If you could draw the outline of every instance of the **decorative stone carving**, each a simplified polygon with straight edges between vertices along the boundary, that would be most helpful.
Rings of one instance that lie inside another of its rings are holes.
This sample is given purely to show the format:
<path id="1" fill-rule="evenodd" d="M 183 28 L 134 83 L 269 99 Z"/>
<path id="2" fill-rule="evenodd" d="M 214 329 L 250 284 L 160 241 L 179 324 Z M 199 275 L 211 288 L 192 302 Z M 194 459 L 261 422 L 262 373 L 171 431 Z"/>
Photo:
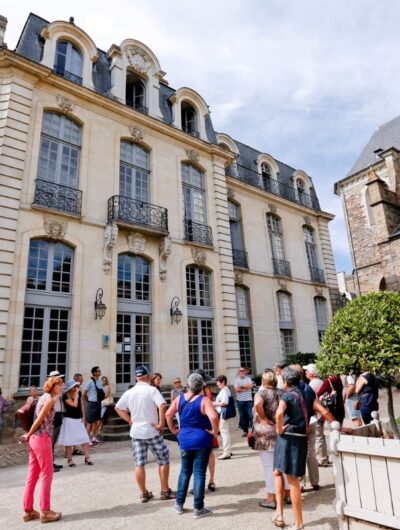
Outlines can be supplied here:
<path id="1" fill-rule="evenodd" d="M 44 218 L 44 227 L 47 234 L 51 239 L 58 240 L 62 240 L 65 235 L 68 223 L 65 221 L 61 221 L 54 219 L 48 218 Z"/>
<path id="2" fill-rule="evenodd" d="M 270 204 L 268 204 L 268 205 L 270 212 L 275 214 L 277 213 L 277 209 L 276 205 Z"/>
<path id="3" fill-rule="evenodd" d="M 142 234 L 130 232 L 126 235 L 128 246 L 131 252 L 135 254 L 141 254 L 144 252 L 145 248 L 146 240 Z"/>
<path id="4" fill-rule="evenodd" d="M 236 271 L 235 272 L 235 283 L 238 284 L 243 284 L 244 279 L 243 274 L 242 272 Z"/>
<path id="5" fill-rule="evenodd" d="M 135 46 L 130 46 L 126 51 L 128 60 L 131 68 L 136 72 L 143 75 L 147 75 L 149 70 L 151 66 L 151 61 L 149 57 L 145 51 L 140 48 Z"/>
<path id="6" fill-rule="evenodd" d="M 139 128 L 134 126 L 130 126 L 129 129 L 130 133 L 132 137 L 136 142 L 140 142 L 142 141 L 144 137 L 144 133 L 142 129 Z"/>
<path id="7" fill-rule="evenodd" d="M 198 266 L 202 266 L 205 265 L 207 258 L 207 253 L 204 251 L 200 249 L 196 248 L 192 248 L 191 251 L 193 260 Z"/>
<path id="8" fill-rule="evenodd" d="M 118 232 L 118 228 L 116 224 L 112 223 L 107 225 L 104 232 L 104 238 L 103 261 L 103 271 L 108 275 L 111 270 L 113 252 L 113 248 L 117 242 Z"/>
<path id="9" fill-rule="evenodd" d="M 227 190 L 227 196 L 229 200 L 233 200 L 235 198 L 235 194 L 233 189 L 229 188 Z"/>
<path id="10" fill-rule="evenodd" d="M 193 150 L 186 150 L 186 155 L 190 162 L 197 164 L 199 161 L 199 154 L 197 151 Z"/>
<path id="11" fill-rule="evenodd" d="M 74 110 L 75 106 L 74 102 L 68 97 L 66 96 L 58 95 L 57 98 L 57 102 L 61 110 L 66 113 L 70 113 Z"/>
<path id="12" fill-rule="evenodd" d="M 315 291 L 318 296 L 322 296 L 323 294 L 323 289 L 319 287 L 315 287 Z"/>
<path id="13" fill-rule="evenodd" d="M 171 237 L 165 237 L 160 244 L 159 252 L 160 256 L 159 272 L 160 280 L 163 282 L 165 282 L 167 275 L 167 259 L 171 254 L 172 248 Z"/>
<path id="14" fill-rule="evenodd" d="M 278 282 L 279 288 L 283 290 L 287 290 L 287 282 L 283 280 L 279 280 Z"/>
<path id="15" fill-rule="evenodd" d="M 49 38 L 50 34 L 50 33 L 47 26 L 46 26 L 41 30 L 40 35 L 44 40 L 47 40 Z"/>
<path id="16" fill-rule="evenodd" d="M 306 216 L 302 219 L 304 219 L 305 224 L 310 225 L 311 225 L 311 221 L 310 217 Z"/>

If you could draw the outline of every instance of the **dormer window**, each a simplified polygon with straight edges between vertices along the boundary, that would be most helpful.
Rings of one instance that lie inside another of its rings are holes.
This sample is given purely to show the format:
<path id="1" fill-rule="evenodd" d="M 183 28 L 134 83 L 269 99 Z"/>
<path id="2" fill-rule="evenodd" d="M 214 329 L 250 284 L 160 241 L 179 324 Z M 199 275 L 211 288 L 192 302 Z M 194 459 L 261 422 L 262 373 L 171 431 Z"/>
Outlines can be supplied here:
<path id="1" fill-rule="evenodd" d="M 147 114 L 149 109 L 145 106 L 146 102 L 146 92 L 145 83 L 143 79 L 139 76 L 133 73 L 128 73 L 126 80 L 126 104 L 134 109 Z"/>
<path id="2" fill-rule="evenodd" d="M 57 43 L 54 68 L 55 73 L 64 77 L 69 80 L 82 85 L 82 55 L 78 48 L 74 46 L 71 42 L 64 41 L 60 41 Z"/>
<path id="3" fill-rule="evenodd" d="M 199 137 L 199 133 L 197 129 L 197 119 L 196 112 L 192 106 L 188 102 L 183 102 L 181 108 L 182 130 L 187 133 L 195 137 Z"/>
<path id="4" fill-rule="evenodd" d="M 269 166 L 265 163 L 261 163 L 261 173 L 262 185 L 264 189 L 268 190 L 270 189 L 271 181 L 271 170 Z"/>

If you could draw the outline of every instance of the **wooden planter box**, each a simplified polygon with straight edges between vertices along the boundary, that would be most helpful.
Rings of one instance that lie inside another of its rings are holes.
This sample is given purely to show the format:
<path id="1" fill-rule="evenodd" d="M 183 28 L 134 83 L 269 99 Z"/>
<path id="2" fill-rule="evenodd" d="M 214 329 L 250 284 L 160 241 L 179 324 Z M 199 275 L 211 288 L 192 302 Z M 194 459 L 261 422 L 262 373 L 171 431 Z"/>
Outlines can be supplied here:
<path id="1" fill-rule="evenodd" d="M 338 516 L 340 530 L 369 530 L 373 528 L 394 529 L 400 529 L 400 440 L 389 439 L 381 436 L 390 435 L 391 431 L 389 424 L 381 423 L 378 412 L 372 412 L 374 419 L 372 423 L 356 430 L 353 436 L 343 434 L 339 432 L 340 425 L 335 421 L 332 425 L 332 430 L 330 438 L 330 448 L 332 453 L 336 492 L 335 511 Z"/>

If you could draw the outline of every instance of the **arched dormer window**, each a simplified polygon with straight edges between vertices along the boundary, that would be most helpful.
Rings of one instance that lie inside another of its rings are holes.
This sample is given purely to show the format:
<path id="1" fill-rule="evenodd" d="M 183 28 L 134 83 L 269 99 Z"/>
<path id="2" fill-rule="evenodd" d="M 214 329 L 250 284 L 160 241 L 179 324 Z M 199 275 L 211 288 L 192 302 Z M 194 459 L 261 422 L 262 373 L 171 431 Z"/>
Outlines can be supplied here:
<path id="1" fill-rule="evenodd" d="M 261 174 L 262 184 L 264 188 L 264 189 L 269 190 L 270 186 L 271 176 L 271 169 L 268 164 L 262 162 L 261 167 Z"/>
<path id="2" fill-rule="evenodd" d="M 82 63 L 83 65 L 82 55 L 79 49 L 69 41 L 57 41 L 54 68 L 55 73 L 60 75 L 78 84 L 82 84 Z"/>
<path id="3" fill-rule="evenodd" d="M 197 126 L 197 117 L 196 112 L 192 105 L 186 101 L 183 101 L 181 107 L 181 126 L 183 131 L 195 137 L 199 137 L 199 134 Z"/>
<path id="4" fill-rule="evenodd" d="M 126 83 L 126 104 L 134 109 L 144 113 L 144 114 L 148 114 L 148 109 L 146 106 L 146 88 L 145 81 L 141 77 L 136 74 L 132 72 L 127 72 Z"/>
<path id="5" fill-rule="evenodd" d="M 258 179 L 259 179 L 258 184 L 259 187 L 271 193 L 275 194 L 280 195 L 279 181 L 277 180 L 277 176 L 279 172 L 278 166 L 275 160 L 271 156 L 266 154 L 261 154 L 257 161 Z"/>

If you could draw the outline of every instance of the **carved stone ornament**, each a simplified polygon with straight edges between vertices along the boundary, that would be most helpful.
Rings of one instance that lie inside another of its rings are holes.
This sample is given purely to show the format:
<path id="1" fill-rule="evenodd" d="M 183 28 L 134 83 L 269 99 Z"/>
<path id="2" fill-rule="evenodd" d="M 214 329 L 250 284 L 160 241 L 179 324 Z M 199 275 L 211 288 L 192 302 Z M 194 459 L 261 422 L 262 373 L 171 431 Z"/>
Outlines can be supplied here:
<path id="1" fill-rule="evenodd" d="M 279 280 L 278 282 L 279 288 L 283 290 L 287 290 L 287 282 L 283 280 Z"/>
<path id="2" fill-rule="evenodd" d="M 129 64 L 132 69 L 138 73 L 141 74 L 147 75 L 149 70 L 151 66 L 151 61 L 148 55 L 141 48 L 134 46 L 130 46 L 126 51 Z"/>
<path id="3" fill-rule="evenodd" d="M 268 204 L 268 205 L 270 212 L 276 214 L 277 212 L 277 208 L 276 206 L 272 204 Z"/>
<path id="4" fill-rule="evenodd" d="M 159 271 L 160 281 L 165 282 L 167 275 L 167 258 L 171 255 L 172 247 L 171 237 L 165 237 L 160 244 L 159 252 L 160 256 Z"/>
<path id="5" fill-rule="evenodd" d="M 104 239 L 103 262 L 103 269 L 106 274 L 109 274 L 111 270 L 113 253 L 113 248 L 117 242 L 118 232 L 118 228 L 116 224 L 112 223 L 107 225 L 104 232 Z"/>
<path id="6" fill-rule="evenodd" d="M 307 216 L 305 216 L 304 219 L 305 224 L 310 225 L 311 225 L 311 219 Z"/>
<path id="7" fill-rule="evenodd" d="M 227 196 L 229 200 L 233 200 L 235 198 L 235 194 L 233 189 L 229 188 L 227 190 Z"/>
<path id="8" fill-rule="evenodd" d="M 207 258 L 207 253 L 204 251 L 200 249 L 196 248 L 192 248 L 191 251 L 193 260 L 198 266 L 202 266 L 205 265 Z"/>
<path id="9" fill-rule="evenodd" d="M 69 98 L 66 96 L 58 95 L 57 98 L 57 102 L 59 106 L 62 111 L 68 114 L 74 110 L 75 106 L 74 102 Z"/>
<path id="10" fill-rule="evenodd" d="M 142 129 L 139 128 L 134 126 L 130 126 L 129 129 L 130 133 L 132 137 L 136 142 L 140 142 L 142 141 L 144 137 L 144 133 Z"/>
<path id="11" fill-rule="evenodd" d="M 130 250 L 133 254 L 141 254 L 144 252 L 145 248 L 146 240 L 142 234 L 138 233 L 132 233 L 128 233 L 127 236 L 126 235 L 128 246 Z"/>
<path id="12" fill-rule="evenodd" d="M 319 287 L 315 287 L 315 291 L 318 296 L 322 296 L 323 294 L 323 289 Z"/>
<path id="13" fill-rule="evenodd" d="M 238 284 L 243 284 L 244 279 L 243 274 L 242 272 L 236 271 L 235 272 L 235 283 Z"/>
<path id="14" fill-rule="evenodd" d="M 186 154 L 189 161 L 196 164 L 199 162 L 199 154 L 197 151 L 193 150 L 186 150 Z"/>
<path id="15" fill-rule="evenodd" d="M 68 223 L 65 221 L 61 221 L 54 219 L 48 218 L 44 218 L 44 227 L 47 234 L 51 239 L 58 240 L 62 240 L 65 235 Z"/>

